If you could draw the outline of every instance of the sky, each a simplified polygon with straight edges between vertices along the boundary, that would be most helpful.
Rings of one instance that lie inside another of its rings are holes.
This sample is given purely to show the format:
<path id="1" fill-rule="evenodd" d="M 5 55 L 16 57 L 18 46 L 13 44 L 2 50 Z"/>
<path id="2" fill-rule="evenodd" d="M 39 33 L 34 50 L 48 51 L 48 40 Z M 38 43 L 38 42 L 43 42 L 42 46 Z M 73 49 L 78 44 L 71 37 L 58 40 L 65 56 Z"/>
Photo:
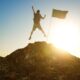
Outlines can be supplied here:
<path id="1" fill-rule="evenodd" d="M 27 46 L 27 44 L 32 41 L 34 42 L 35 41 L 44 41 L 46 40 L 41 32 L 37 30 L 35 31 L 32 37 L 32 40 L 30 41 L 28 39 L 30 35 L 31 29 L 32 31 L 33 21 L 33 16 L 32 5 L 34 6 L 35 10 L 40 9 L 42 15 L 44 16 L 46 13 L 46 19 L 41 21 L 41 24 L 46 33 L 47 34 L 48 34 L 50 27 L 50 21 L 51 23 L 53 18 L 53 24 L 55 25 L 56 20 L 51 16 L 52 14 L 52 9 L 56 9 L 67 10 L 69 11 L 69 13 L 67 17 L 72 17 L 72 19 L 76 20 L 77 26 L 80 30 L 80 0 L 0 0 L 0 56 L 5 56 L 9 54 L 15 50 L 19 48 L 23 48 L 23 47 Z"/>

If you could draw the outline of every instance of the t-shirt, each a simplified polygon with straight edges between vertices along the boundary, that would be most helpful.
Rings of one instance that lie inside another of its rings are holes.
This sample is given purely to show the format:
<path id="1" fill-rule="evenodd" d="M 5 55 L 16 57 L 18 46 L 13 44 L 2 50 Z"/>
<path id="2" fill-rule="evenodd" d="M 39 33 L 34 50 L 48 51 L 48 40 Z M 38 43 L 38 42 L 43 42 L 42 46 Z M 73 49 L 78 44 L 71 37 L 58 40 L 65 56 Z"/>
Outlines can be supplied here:
<path id="1" fill-rule="evenodd" d="M 35 24 L 40 24 L 40 19 L 43 17 L 38 13 L 34 13 L 34 19 L 33 19 Z"/>

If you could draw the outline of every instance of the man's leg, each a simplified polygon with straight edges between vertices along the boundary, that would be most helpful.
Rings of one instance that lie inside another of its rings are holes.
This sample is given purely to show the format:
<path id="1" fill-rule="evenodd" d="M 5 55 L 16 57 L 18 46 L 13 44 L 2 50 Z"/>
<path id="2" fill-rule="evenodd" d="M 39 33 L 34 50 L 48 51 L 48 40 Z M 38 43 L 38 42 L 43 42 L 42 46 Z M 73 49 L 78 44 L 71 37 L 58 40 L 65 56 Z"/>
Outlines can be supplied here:
<path id="1" fill-rule="evenodd" d="M 38 28 L 42 33 L 43 33 L 46 38 L 46 35 L 44 31 L 41 26 L 40 24 Z"/>
<path id="2" fill-rule="evenodd" d="M 33 27 L 33 28 L 30 35 L 29 40 L 31 39 L 32 35 L 36 28 L 34 24 Z"/>

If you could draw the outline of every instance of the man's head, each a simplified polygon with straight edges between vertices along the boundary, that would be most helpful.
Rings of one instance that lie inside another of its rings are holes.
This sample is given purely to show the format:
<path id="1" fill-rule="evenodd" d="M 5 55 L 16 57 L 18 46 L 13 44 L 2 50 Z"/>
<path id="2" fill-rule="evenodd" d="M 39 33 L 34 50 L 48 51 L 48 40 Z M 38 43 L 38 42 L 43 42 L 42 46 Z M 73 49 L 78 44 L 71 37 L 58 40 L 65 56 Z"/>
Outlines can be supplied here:
<path id="1" fill-rule="evenodd" d="M 37 10 L 37 13 L 40 13 L 40 10 Z"/>

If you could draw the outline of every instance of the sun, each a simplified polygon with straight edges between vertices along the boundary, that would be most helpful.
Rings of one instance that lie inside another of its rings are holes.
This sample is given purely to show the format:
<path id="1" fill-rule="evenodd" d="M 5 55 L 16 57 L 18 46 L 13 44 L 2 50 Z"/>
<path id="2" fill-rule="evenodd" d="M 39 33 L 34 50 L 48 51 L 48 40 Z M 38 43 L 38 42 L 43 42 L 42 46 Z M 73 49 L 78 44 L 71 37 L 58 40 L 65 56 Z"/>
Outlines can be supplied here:
<path id="1" fill-rule="evenodd" d="M 69 20 L 60 20 L 56 22 L 54 27 L 54 24 L 52 24 L 48 39 L 49 39 L 49 42 L 53 43 L 57 48 L 70 52 L 71 54 L 75 56 L 80 57 L 80 49 L 79 51 L 80 45 L 80 41 L 79 43 L 80 37 L 79 33 L 76 23 L 75 25 L 75 21 L 74 23 L 71 19 L 71 21 Z"/>

